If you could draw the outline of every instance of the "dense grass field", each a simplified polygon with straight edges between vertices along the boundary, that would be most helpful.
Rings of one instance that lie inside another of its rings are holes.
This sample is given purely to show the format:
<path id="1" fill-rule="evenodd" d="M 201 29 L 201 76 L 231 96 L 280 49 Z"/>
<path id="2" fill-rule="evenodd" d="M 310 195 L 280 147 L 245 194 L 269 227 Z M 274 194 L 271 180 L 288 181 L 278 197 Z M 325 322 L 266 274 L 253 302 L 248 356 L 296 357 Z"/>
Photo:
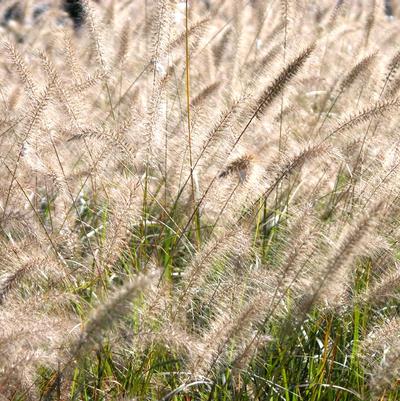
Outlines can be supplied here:
<path id="1" fill-rule="evenodd" d="M 300 401 L 400 400 L 400 232 L 399 228 L 400 198 L 400 22 L 384 14 L 383 1 L 273 0 L 98 0 L 82 0 L 82 13 L 72 22 L 60 1 L 0 1 L 0 177 L 0 400 L 168 401 L 237 401 L 241 400 Z"/>

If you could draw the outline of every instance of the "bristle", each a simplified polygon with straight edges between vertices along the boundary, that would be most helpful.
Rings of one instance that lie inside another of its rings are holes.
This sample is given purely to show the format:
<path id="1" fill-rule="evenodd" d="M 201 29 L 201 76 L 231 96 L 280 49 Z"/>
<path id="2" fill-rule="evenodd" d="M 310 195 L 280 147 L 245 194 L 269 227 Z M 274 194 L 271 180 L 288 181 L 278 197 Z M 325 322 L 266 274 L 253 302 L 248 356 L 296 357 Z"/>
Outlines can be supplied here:
<path id="1" fill-rule="evenodd" d="M 257 100 L 256 105 L 254 110 L 255 116 L 260 117 L 264 113 L 266 109 L 281 92 L 287 83 L 299 72 L 301 68 L 312 53 L 315 48 L 315 45 L 312 45 L 307 48 L 283 69 L 278 76 L 266 90 L 262 94 Z"/>
<path id="2" fill-rule="evenodd" d="M 345 75 L 340 83 L 339 87 L 339 91 L 342 92 L 346 89 L 350 87 L 357 78 L 361 75 L 365 74 L 376 59 L 377 55 L 377 51 L 373 53 L 368 55 L 364 57 Z"/>
<path id="3" fill-rule="evenodd" d="M 219 178 L 222 178 L 232 174 L 235 173 L 238 175 L 240 181 L 244 181 L 245 180 L 251 165 L 253 159 L 253 155 L 244 155 L 236 159 L 226 166 L 224 170 L 219 174 Z"/>

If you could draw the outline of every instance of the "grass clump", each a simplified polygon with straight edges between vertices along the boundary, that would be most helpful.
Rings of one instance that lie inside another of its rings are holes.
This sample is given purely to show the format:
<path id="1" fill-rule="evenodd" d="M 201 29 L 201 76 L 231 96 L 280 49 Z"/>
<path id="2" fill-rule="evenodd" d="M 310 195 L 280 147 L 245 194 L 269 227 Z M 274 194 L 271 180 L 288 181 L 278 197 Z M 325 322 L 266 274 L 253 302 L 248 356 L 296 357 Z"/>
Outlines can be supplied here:
<path id="1" fill-rule="evenodd" d="M 399 232 L 398 228 L 400 147 L 397 132 L 399 117 L 398 27 L 374 2 L 357 2 L 227 1 L 81 1 L 70 18 L 72 4 L 54 2 L 45 7 L 40 1 L 0 3 L 0 13 L 6 16 L 1 27 L 0 120 L 0 397 L 9 400 L 311 400 L 399 400 Z"/>

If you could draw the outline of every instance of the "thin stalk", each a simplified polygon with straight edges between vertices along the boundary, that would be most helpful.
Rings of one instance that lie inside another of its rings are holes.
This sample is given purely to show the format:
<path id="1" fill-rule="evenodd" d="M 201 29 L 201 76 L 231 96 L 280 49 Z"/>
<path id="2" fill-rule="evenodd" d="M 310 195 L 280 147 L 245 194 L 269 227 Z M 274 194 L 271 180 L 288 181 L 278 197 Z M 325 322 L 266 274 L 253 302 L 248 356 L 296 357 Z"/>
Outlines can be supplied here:
<path id="1" fill-rule="evenodd" d="M 195 221 L 196 239 L 199 247 L 201 244 L 201 236 L 200 219 L 199 208 L 196 208 L 195 190 L 195 186 L 193 172 L 192 145 L 191 119 L 190 106 L 190 65 L 189 42 L 189 13 L 188 0 L 186 0 L 185 5 L 185 49 L 186 69 L 185 73 L 186 95 L 186 108 L 188 131 L 189 165 L 190 163 L 190 176 L 192 195 L 192 204 L 195 209 L 194 217 Z"/>

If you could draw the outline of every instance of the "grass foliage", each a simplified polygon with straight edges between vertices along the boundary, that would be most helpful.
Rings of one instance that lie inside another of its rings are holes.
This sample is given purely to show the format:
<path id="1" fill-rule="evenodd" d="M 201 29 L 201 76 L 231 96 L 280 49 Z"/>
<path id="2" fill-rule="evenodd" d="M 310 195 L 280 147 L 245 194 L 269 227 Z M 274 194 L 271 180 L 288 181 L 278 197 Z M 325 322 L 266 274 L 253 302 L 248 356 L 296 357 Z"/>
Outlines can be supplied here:
<path id="1" fill-rule="evenodd" d="M 0 2 L 0 15 L 8 15 L 1 26 L 0 113 L 0 400 L 144 400 L 181 401 L 236 400 L 305 401 L 400 400 L 399 229 L 400 143 L 399 139 L 400 33 L 397 20 L 385 17 L 380 1 L 231 0 L 195 1 L 160 0 L 82 1 L 81 19 L 71 20 L 57 0 L 44 7 L 41 1 Z"/>

